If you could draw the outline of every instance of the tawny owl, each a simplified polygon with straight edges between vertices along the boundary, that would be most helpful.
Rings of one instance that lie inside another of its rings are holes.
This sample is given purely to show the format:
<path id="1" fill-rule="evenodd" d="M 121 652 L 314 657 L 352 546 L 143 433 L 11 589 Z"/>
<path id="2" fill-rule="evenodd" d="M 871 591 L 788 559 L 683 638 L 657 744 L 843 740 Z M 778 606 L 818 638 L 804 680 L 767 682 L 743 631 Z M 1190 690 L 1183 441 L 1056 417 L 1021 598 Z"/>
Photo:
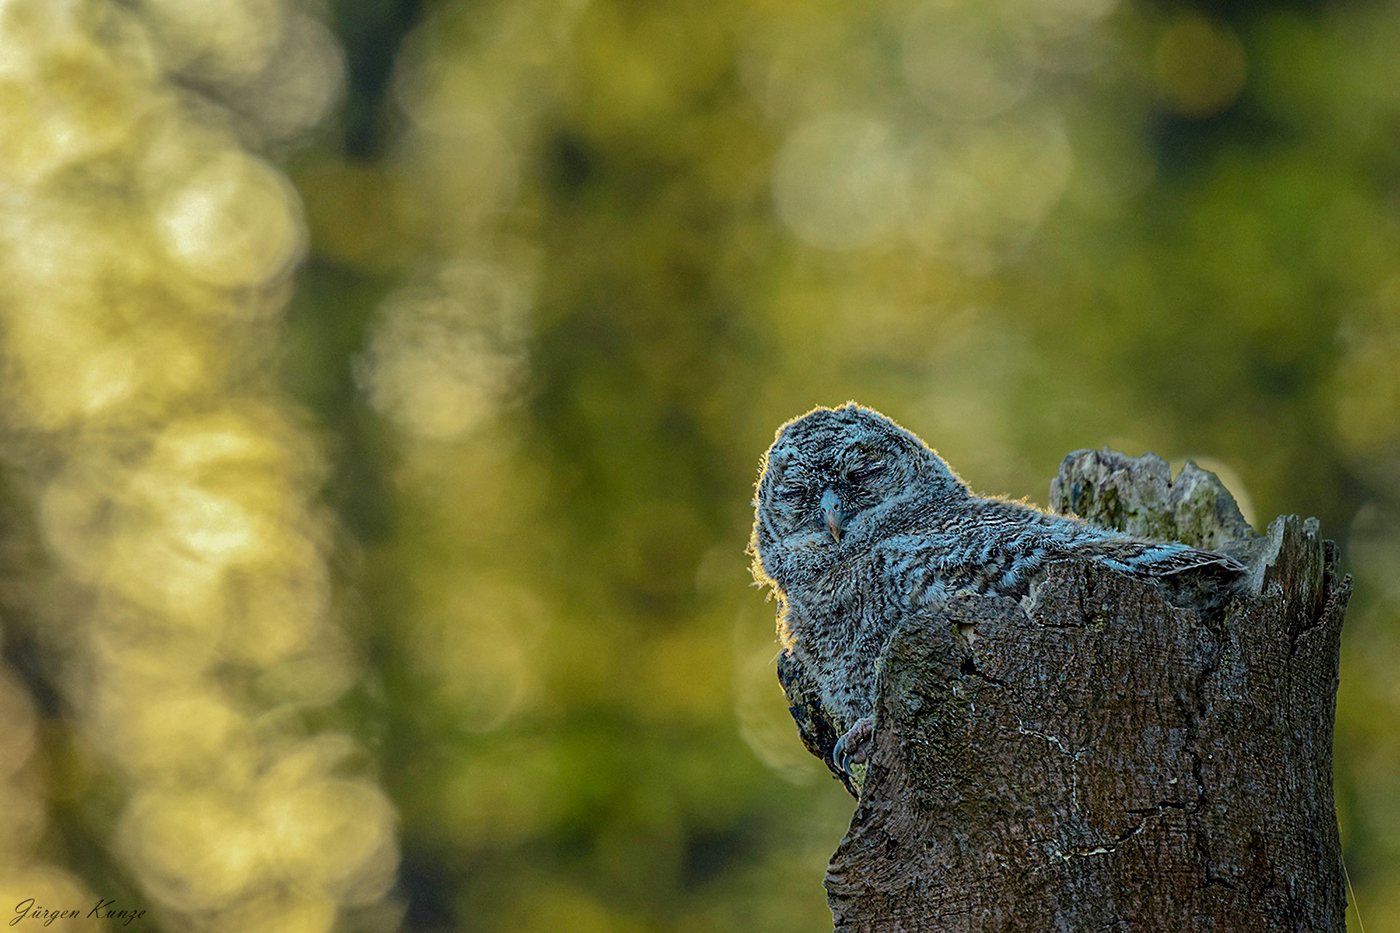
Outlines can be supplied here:
<path id="1" fill-rule="evenodd" d="M 931 617 L 954 591 L 1022 597 L 1047 563 L 1075 556 L 1137 577 L 1164 578 L 1191 573 L 1209 585 L 1228 586 L 1245 572 L 1231 557 L 1178 544 L 1144 540 L 1047 513 L 1021 503 L 978 496 L 919 438 L 873 410 L 850 403 L 838 409 L 818 408 L 782 426 L 763 460 L 757 487 L 755 523 L 750 543 L 755 579 L 771 587 L 779 602 L 778 625 L 783 642 L 819 687 L 821 707 L 840 735 L 832 758 L 843 772 L 866 757 L 871 732 L 877 662 L 894 629 L 905 619 Z"/>

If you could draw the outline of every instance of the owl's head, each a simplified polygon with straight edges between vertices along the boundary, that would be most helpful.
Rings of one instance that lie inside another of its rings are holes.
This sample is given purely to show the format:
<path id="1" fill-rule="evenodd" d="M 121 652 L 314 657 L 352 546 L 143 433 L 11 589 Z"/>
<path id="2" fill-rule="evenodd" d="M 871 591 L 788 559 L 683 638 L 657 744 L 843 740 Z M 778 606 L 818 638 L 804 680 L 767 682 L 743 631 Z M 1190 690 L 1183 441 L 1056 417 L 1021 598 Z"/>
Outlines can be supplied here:
<path id="1" fill-rule="evenodd" d="M 917 517 L 920 505 L 935 505 L 944 496 L 966 497 L 968 491 L 935 453 L 916 436 L 874 410 L 850 402 L 841 408 L 818 408 L 783 425 L 763 459 L 757 487 L 755 525 L 749 548 L 755 555 L 755 576 L 785 589 L 808 573 L 820 573 L 841 555 L 897 532 Z"/>

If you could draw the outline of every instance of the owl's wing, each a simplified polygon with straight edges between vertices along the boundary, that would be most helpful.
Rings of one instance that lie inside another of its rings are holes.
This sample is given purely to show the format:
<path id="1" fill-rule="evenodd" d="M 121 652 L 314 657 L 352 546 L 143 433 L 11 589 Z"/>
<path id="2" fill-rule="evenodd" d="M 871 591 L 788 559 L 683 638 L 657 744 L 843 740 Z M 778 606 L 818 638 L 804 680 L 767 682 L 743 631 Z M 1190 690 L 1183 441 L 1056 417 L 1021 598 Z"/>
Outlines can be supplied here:
<path id="1" fill-rule="evenodd" d="M 1031 583 L 1051 562 L 1069 559 L 1087 560 L 1133 576 L 1218 591 L 1226 590 L 1247 573 L 1243 565 L 1230 556 L 1174 543 L 1145 541 L 1076 524 L 1072 527 L 1018 529 L 1029 533 L 980 537 L 931 535 L 901 540 L 902 546 L 892 549 L 887 562 L 898 590 L 908 607 L 935 606 L 952 593 L 962 591 L 1018 597 L 1025 595 Z"/>
<path id="2" fill-rule="evenodd" d="M 1079 543 L 1062 557 L 1082 556 L 1104 564 L 1114 569 L 1139 577 L 1160 578 L 1188 574 L 1231 579 L 1243 576 L 1247 570 L 1242 563 L 1227 555 L 1199 549 L 1180 544 L 1122 539 L 1107 539 L 1099 541 Z"/>

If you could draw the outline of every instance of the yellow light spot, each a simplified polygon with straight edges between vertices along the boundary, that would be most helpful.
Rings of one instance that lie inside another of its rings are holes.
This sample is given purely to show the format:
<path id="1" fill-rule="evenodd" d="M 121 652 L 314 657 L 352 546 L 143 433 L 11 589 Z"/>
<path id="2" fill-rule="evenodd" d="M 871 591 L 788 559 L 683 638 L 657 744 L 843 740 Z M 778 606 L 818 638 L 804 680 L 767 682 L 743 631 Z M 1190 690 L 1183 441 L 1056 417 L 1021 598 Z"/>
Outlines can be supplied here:
<path id="1" fill-rule="evenodd" d="M 227 151 L 211 157 L 206 164 L 165 200 L 157 215 L 157 227 L 168 254 L 199 280 L 223 287 L 257 286 L 274 276 L 296 259 L 302 247 L 303 234 L 298 200 L 282 175 L 260 160 L 237 151 Z"/>
<path id="2" fill-rule="evenodd" d="M 1247 70 L 1246 52 L 1233 30 L 1225 23 L 1195 15 L 1187 15 L 1175 20 L 1159 41 L 1154 58 L 1155 72 L 1167 105 L 1184 116 L 1201 119 L 1222 112 L 1234 103 L 1244 86 Z"/>
<path id="3" fill-rule="evenodd" d="M 280 44 L 286 16 L 280 0 L 242 0 L 233 4 L 222 0 L 144 0 L 141 10 L 158 38 L 162 55 L 168 66 L 174 69 L 190 69 L 209 79 L 228 81 L 251 77 L 263 69 Z"/>
<path id="4" fill-rule="evenodd" d="M 773 195 L 780 218 L 799 238 L 822 248 L 844 250 L 867 246 L 889 233 L 904 216 L 908 169 L 906 155 L 886 122 L 863 114 L 832 112 L 817 117 L 799 126 L 789 137 L 773 163 Z"/>
<path id="5" fill-rule="evenodd" d="M 392 833 L 394 815 L 382 793 L 365 782 L 332 779 L 305 782 L 293 787 L 281 787 L 274 775 L 266 789 L 259 806 L 259 818 L 268 830 L 267 842 L 286 881 L 301 885 L 319 885 L 335 894 L 364 904 L 378 899 L 392 883 L 397 858 Z"/>
<path id="6" fill-rule="evenodd" d="M 270 882 L 273 869 L 264 846 L 241 800 L 208 787 L 187 791 L 154 789 L 138 797 L 124 814 L 117 836 L 141 882 L 154 897 L 180 910 L 214 909 L 229 905 L 247 893 Z"/>
<path id="7" fill-rule="evenodd" d="M 143 688 L 105 694 L 101 709 L 102 741 L 112 749 L 125 767 L 150 780 L 174 780 L 215 783 L 225 788 L 246 787 L 256 767 L 256 750 L 252 725 L 224 700 L 201 687 L 146 683 Z"/>
<path id="8" fill-rule="evenodd" d="M 1021 11 L 1009 12 L 998 8 L 999 4 L 972 4 L 946 0 L 935 0 L 920 7 L 911 20 L 904 36 L 903 73 L 913 89 L 933 111 L 944 117 L 965 120 L 981 120 L 1003 113 L 1023 98 L 1031 89 L 1037 69 L 1037 49 Z"/>

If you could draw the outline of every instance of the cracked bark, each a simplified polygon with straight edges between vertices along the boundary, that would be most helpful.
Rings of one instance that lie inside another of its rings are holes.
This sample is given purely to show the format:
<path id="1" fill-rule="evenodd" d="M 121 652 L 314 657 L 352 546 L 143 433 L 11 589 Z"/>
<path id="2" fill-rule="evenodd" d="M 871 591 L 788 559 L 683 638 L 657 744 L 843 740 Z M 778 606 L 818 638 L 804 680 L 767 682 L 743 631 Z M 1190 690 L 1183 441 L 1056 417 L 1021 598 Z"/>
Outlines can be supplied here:
<path id="1" fill-rule="evenodd" d="M 1340 631 L 1351 582 L 1337 574 L 1335 547 L 1320 538 L 1315 521 L 1280 517 L 1260 536 L 1248 528 L 1225 489 L 1209 474 L 1190 466 L 1174 483 L 1158 458 L 1130 459 L 1107 451 L 1071 454 L 1051 489 L 1054 506 L 1114 527 L 1231 552 L 1252 568 L 1245 588 L 1214 605 L 1081 562 L 1058 563 L 1025 601 L 961 595 L 936 622 L 901 628 L 887 649 L 881 679 L 873 754 L 851 826 L 832 859 L 825 881 L 837 931 L 1157 930 L 1344 931 L 1345 899 L 1331 779 L 1331 753 Z M 786 669 L 784 679 L 801 730 L 818 755 L 828 751 L 818 712 L 803 706 L 801 673 Z"/>

